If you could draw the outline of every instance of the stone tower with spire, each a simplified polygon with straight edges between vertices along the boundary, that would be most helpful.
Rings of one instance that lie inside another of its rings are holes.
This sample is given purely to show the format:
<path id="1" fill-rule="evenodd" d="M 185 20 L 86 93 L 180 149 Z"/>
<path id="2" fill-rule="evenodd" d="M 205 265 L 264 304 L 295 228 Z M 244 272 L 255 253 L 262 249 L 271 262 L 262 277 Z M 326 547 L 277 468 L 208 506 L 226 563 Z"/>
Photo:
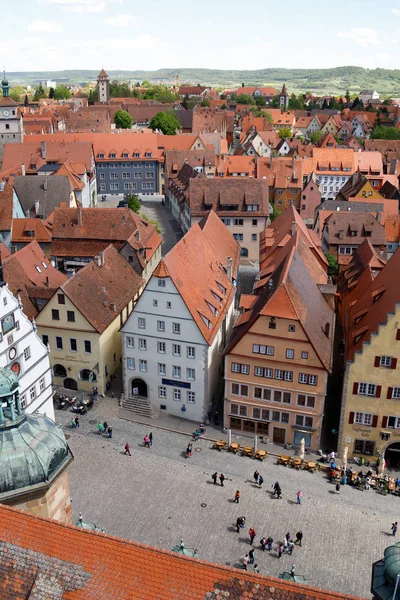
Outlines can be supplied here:
<path id="1" fill-rule="evenodd" d="M 3 96 L 0 99 L 0 167 L 2 162 L 4 150 L 4 145 L 7 143 L 19 143 L 23 141 L 23 121 L 19 109 L 19 104 L 12 99 L 9 95 L 10 86 L 6 76 L 5 71 L 3 71 L 3 78 L 1 84 Z"/>
<path id="2" fill-rule="evenodd" d="M 288 110 L 289 102 L 289 95 L 287 91 L 286 84 L 283 84 L 282 90 L 280 94 L 279 95 L 279 106 L 281 110 L 286 111 Z"/>
<path id="3" fill-rule="evenodd" d="M 110 101 L 110 89 L 109 78 L 107 74 L 103 68 L 99 74 L 97 78 L 98 90 L 98 98 L 100 103 L 108 104 Z"/>

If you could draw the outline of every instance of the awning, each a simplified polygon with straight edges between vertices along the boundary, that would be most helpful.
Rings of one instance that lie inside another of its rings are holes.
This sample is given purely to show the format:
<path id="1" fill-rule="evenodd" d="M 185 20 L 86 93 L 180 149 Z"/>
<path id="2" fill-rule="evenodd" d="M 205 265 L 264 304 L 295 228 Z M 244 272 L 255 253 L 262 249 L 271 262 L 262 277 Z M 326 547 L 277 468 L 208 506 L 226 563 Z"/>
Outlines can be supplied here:
<path id="1" fill-rule="evenodd" d="M 294 425 L 292 425 L 292 428 L 301 433 L 310 434 L 314 433 L 317 430 L 311 428 L 306 430 L 307 429 L 302 429 L 298 426 Z"/>

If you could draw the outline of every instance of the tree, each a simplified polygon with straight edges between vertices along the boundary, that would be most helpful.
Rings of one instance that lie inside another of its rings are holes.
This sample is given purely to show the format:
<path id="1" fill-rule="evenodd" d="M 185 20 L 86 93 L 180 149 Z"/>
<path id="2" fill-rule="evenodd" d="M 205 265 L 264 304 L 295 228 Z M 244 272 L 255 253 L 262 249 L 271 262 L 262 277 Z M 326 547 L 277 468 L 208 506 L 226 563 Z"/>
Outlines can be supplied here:
<path id="1" fill-rule="evenodd" d="M 25 94 L 25 91 L 23 87 L 18 85 L 11 88 L 11 89 L 9 93 L 10 98 L 11 98 L 17 102 L 19 103 L 21 100 L 22 95 Z"/>
<path id="2" fill-rule="evenodd" d="M 96 88 L 90 90 L 88 98 L 88 103 L 89 105 L 93 105 L 96 102 L 98 102 L 98 97 L 99 99 L 98 92 L 98 88 L 96 85 Z"/>
<path id="3" fill-rule="evenodd" d="M 262 116 L 267 120 L 269 124 L 271 124 L 273 123 L 273 119 L 272 114 L 266 111 L 262 111 Z"/>
<path id="4" fill-rule="evenodd" d="M 155 226 L 156 230 L 159 234 L 161 234 L 161 230 L 158 221 L 154 219 L 150 219 L 145 213 L 141 213 L 139 216 L 146 221 L 151 224 Z"/>
<path id="5" fill-rule="evenodd" d="M 54 89 L 55 88 L 51 87 L 49 89 L 49 98 L 52 99 L 54 98 Z"/>
<path id="6" fill-rule="evenodd" d="M 354 110 L 360 110 L 358 111 L 364 110 L 364 105 L 362 101 L 357 97 L 356 97 L 353 102 L 351 107 L 353 111 Z"/>
<path id="7" fill-rule="evenodd" d="M 250 105 L 254 105 L 255 103 L 253 96 L 246 94 L 238 94 L 235 99 L 238 105 L 239 104 Z"/>
<path id="8" fill-rule="evenodd" d="M 347 90 L 345 96 L 347 104 L 347 106 L 349 106 L 350 100 L 350 95 L 349 90 Z"/>
<path id="9" fill-rule="evenodd" d="M 202 99 L 204 100 L 202 101 L 200 106 L 203 107 L 208 107 L 210 106 L 210 102 L 209 99 L 205 98 L 206 99 Z"/>
<path id="10" fill-rule="evenodd" d="M 339 270 L 338 262 L 337 260 L 332 254 L 325 252 L 325 256 L 328 262 L 328 276 L 333 277 L 337 275 Z"/>
<path id="11" fill-rule="evenodd" d="M 272 204 L 272 214 L 270 211 L 269 217 L 272 223 L 282 212 L 282 211 L 277 208 L 275 204 Z"/>
<path id="12" fill-rule="evenodd" d="M 377 126 L 373 131 L 371 135 L 372 140 L 373 139 L 400 140 L 400 129 L 393 127 L 387 127 Z"/>
<path id="13" fill-rule="evenodd" d="M 283 128 L 279 130 L 279 138 L 281 139 L 285 138 L 286 139 L 292 137 L 292 133 L 290 129 L 288 128 Z"/>
<path id="14" fill-rule="evenodd" d="M 33 98 L 34 101 L 37 102 L 42 98 L 46 98 L 47 96 L 41 84 L 39 84 L 39 85 L 35 90 L 35 92 Z"/>
<path id="15" fill-rule="evenodd" d="M 319 130 L 320 131 L 316 131 L 310 134 L 309 138 L 311 143 L 313 144 L 317 144 L 322 138 L 324 134 L 323 133 L 323 132 Z"/>
<path id="16" fill-rule="evenodd" d="M 180 123 L 176 116 L 173 112 L 163 112 L 161 111 L 154 116 L 151 120 L 149 124 L 150 129 L 154 131 L 157 129 L 162 131 L 163 134 L 168 135 L 175 135 L 176 131 L 180 129 Z"/>
<path id="17" fill-rule="evenodd" d="M 27 94 L 25 94 L 24 102 L 24 106 L 27 106 L 25 107 L 29 106 L 29 99 Z"/>
<path id="18" fill-rule="evenodd" d="M 183 100 L 182 103 L 182 107 L 186 110 L 188 110 L 188 104 L 189 96 L 187 95 L 185 95 Z"/>
<path id="19" fill-rule="evenodd" d="M 136 194 L 132 194 L 128 199 L 128 207 L 134 212 L 138 214 L 141 207 L 141 205 L 140 200 Z"/>
<path id="20" fill-rule="evenodd" d="M 264 97 L 260 96 L 258 96 L 255 100 L 255 104 L 258 106 L 266 106 L 266 102 Z"/>
<path id="21" fill-rule="evenodd" d="M 59 100 L 72 98 L 72 95 L 69 89 L 64 86 L 58 86 L 54 91 L 54 99 Z"/>
<path id="22" fill-rule="evenodd" d="M 132 116 L 125 110 L 121 110 L 116 111 L 114 118 L 114 122 L 117 128 L 120 129 L 131 129 L 133 120 Z"/>

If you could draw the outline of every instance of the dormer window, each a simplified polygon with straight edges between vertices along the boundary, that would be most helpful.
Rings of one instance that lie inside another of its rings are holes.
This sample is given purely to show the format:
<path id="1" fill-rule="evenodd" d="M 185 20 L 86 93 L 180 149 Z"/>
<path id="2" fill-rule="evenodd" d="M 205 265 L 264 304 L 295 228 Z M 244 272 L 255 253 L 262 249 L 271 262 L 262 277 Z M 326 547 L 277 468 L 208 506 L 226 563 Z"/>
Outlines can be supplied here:
<path id="1" fill-rule="evenodd" d="M 128 158 L 129 156 L 129 154 L 127 153 L 123 153 L 122 157 L 123 155 L 123 158 Z"/>
<path id="2" fill-rule="evenodd" d="M 104 159 L 105 157 L 104 153 L 99 153 L 98 156 L 99 159 Z"/>
<path id="3" fill-rule="evenodd" d="M 139 152 L 135 152 L 134 155 L 135 158 L 140 158 L 140 153 Z"/>
<path id="4" fill-rule="evenodd" d="M 116 154 L 117 153 L 113 152 L 109 154 L 110 158 L 116 158 Z"/>
<path id="5" fill-rule="evenodd" d="M 211 329 L 212 324 L 210 320 L 205 317 L 205 316 L 200 313 L 199 313 L 203 321 L 206 325 L 208 329 Z"/>
<path id="6" fill-rule="evenodd" d="M 152 157 L 152 152 L 146 152 L 145 155 L 145 157 L 149 157 L 148 158 Z"/>
<path id="7" fill-rule="evenodd" d="M 225 287 L 223 285 L 218 282 L 217 283 L 217 284 L 219 288 L 223 295 L 226 295 L 226 291 L 227 291 Z"/>

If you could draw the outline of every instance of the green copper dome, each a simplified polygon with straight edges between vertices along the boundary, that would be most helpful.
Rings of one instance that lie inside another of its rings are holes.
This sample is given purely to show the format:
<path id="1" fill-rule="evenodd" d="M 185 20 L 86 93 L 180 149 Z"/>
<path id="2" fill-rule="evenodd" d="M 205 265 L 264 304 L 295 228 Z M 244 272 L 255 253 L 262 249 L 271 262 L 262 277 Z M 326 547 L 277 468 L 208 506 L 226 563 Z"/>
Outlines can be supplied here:
<path id="1" fill-rule="evenodd" d="M 26 415 L 21 407 L 18 394 L 18 380 L 16 376 L 11 370 L 0 369 L 0 503 L 10 497 L 33 490 L 38 487 L 48 486 L 51 482 L 70 461 L 72 457 L 61 428 L 56 426 L 52 420 L 45 416 L 37 414 L 31 415 Z"/>

